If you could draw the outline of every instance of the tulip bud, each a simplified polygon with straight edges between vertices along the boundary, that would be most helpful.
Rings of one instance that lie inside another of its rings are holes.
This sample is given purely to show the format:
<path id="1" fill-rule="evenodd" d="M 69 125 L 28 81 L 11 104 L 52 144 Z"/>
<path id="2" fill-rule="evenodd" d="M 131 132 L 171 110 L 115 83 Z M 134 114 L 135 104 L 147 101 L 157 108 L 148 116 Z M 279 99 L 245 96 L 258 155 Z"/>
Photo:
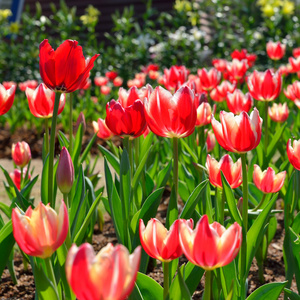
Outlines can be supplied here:
<path id="1" fill-rule="evenodd" d="M 60 156 L 56 174 L 57 185 L 62 193 L 67 195 L 70 191 L 72 187 L 74 180 L 74 168 L 72 160 L 68 150 L 64 147 L 63 146 Z"/>
<path id="2" fill-rule="evenodd" d="M 31 158 L 31 151 L 29 146 L 26 142 L 22 141 L 24 142 L 18 142 L 17 144 L 13 144 L 12 147 L 12 158 L 17 166 L 19 166 L 22 168 L 28 164 Z"/>
<path id="3" fill-rule="evenodd" d="M 83 132 L 87 131 L 86 130 L 86 124 L 85 117 L 83 113 L 84 112 L 80 112 L 79 116 L 78 116 L 75 126 L 74 131 L 75 135 L 78 129 L 80 124 L 82 124 L 83 128 Z"/>

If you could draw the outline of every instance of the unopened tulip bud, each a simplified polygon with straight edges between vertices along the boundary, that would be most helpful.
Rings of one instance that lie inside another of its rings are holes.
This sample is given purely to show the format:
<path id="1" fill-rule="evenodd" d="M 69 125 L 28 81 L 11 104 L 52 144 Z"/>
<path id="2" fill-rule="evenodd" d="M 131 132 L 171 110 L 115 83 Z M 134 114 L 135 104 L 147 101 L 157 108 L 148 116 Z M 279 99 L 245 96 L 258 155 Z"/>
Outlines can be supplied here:
<path id="1" fill-rule="evenodd" d="M 18 142 L 17 144 L 13 144 L 12 147 L 12 159 L 13 159 L 15 164 L 20 167 L 22 168 L 28 164 L 31 158 L 31 151 L 29 146 L 26 142 L 22 141 L 24 142 Z"/>
<path id="2" fill-rule="evenodd" d="M 70 155 L 68 151 L 64 146 L 61 151 L 59 161 L 56 174 L 57 185 L 62 193 L 67 195 L 70 191 L 73 185 L 74 179 L 74 168 L 72 160 Z"/>

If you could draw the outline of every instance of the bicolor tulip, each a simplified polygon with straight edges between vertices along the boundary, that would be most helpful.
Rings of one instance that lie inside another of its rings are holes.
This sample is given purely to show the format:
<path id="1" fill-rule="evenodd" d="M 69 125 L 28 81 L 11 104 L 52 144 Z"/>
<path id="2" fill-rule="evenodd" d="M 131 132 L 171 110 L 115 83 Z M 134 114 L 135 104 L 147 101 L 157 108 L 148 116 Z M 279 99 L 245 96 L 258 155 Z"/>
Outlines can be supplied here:
<path id="1" fill-rule="evenodd" d="M 105 121 L 107 127 L 111 130 L 114 135 L 123 136 L 130 136 L 135 138 L 140 136 L 145 131 L 147 124 L 146 122 L 143 103 L 139 100 L 134 101 L 134 103 L 128 107 L 124 107 L 118 102 L 112 99 L 106 106 L 106 113 L 107 115 Z"/>
<path id="2" fill-rule="evenodd" d="M 100 76 L 98 76 L 94 78 L 94 82 L 96 86 L 100 86 L 107 85 L 107 84 L 109 81 L 110 80 L 106 77 Z"/>
<path id="3" fill-rule="evenodd" d="M 203 90 L 209 92 L 215 88 L 219 83 L 221 79 L 221 72 L 214 68 L 209 69 L 211 70 L 206 70 L 206 68 L 202 68 L 204 69 L 198 69 L 198 71 L 197 73 L 199 77 L 201 86 Z"/>
<path id="4" fill-rule="evenodd" d="M 115 71 L 109 71 L 105 73 L 105 77 L 112 81 L 118 76 L 118 73 Z"/>
<path id="5" fill-rule="evenodd" d="M 50 118 L 53 116 L 53 112 L 55 99 L 55 92 L 46 87 L 45 83 L 41 83 L 35 90 L 28 87 L 27 87 L 25 92 L 28 100 L 29 108 L 31 112 L 35 117 L 42 118 Z M 66 99 L 65 94 L 61 94 L 59 102 L 58 115 L 63 111 L 65 105 Z"/>
<path id="6" fill-rule="evenodd" d="M 13 86 L 17 86 L 17 83 L 13 81 L 4 81 L 2 84 L 6 90 L 8 90 Z"/>
<path id="7" fill-rule="evenodd" d="M 45 85 L 52 90 L 57 92 L 70 93 L 81 88 L 83 84 L 87 81 L 90 72 L 94 65 L 94 62 L 99 55 L 99 54 L 94 55 L 91 59 L 85 59 L 82 52 L 82 47 L 78 45 L 78 41 L 68 40 L 64 41 L 57 49 L 56 52 L 50 45 L 46 38 L 39 46 L 40 53 L 39 54 L 40 60 L 39 64 L 40 68 L 40 74 Z"/>
<path id="8" fill-rule="evenodd" d="M 36 208 L 32 209 L 30 205 L 25 214 L 21 213 L 18 208 L 14 208 L 12 212 L 12 218 L 13 234 L 16 241 L 22 251 L 28 255 L 43 258 L 48 258 L 62 245 L 66 238 L 68 231 L 69 225 L 68 212 L 65 204 L 62 200 L 58 215 L 55 210 L 51 208 L 49 204 L 45 206 L 41 201 Z"/>
<path id="9" fill-rule="evenodd" d="M 242 78 L 243 79 L 249 67 L 246 59 L 241 60 L 235 59 L 234 58 L 232 62 L 228 62 L 227 65 L 226 69 L 229 76 L 231 76 L 235 82 L 239 82 Z"/>
<path id="10" fill-rule="evenodd" d="M 240 250 L 242 239 L 242 227 L 236 222 L 227 229 L 220 224 L 216 222 L 209 224 L 207 215 L 204 215 L 198 222 L 194 230 L 191 228 L 186 220 L 180 220 L 179 229 L 179 240 L 184 254 L 190 262 L 206 270 L 211 270 L 228 265 L 228 264 L 234 260 Z"/>
<path id="11" fill-rule="evenodd" d="M 268 107 L 268 113 L 270 117 L 274 122 L 278 122 L 281 123 L 287 120 L 287 119 L 289 115 L 289 110 L 286 102 L 282 105 L 281 103 L 277 104 L 275 103 L 271 106 L 273 107 Z"/>
<path id="12" fill-rule="evenodd" d="M 101 85 L 100 92 L 105 95 L 106 95 L 110 94 L 111 90 L 111 87 L 107 86 L 108 85 L 103 85 L 102 87 Z"/>
<path id="13" fill-rule="evenodd" d="M 228 151 L 241 153 L 245 153 L 257 147 L 261 139 L 262 125 L 263 120 L 260 118 L 258 110 L 255 107 L 250 116 L 244 111 L 239 115 L 234 116 L 234 114 L 223 111 L 220 112 L 220 119 L 221 123 L 216 120 L 213 116 L 211 122 L 216 138 L 218 142 L 224 149 Z"/>
<path id="14" fill-rule="evenodd" d="M 27 88 L 36 89 L 38 85 L 38 82 L 35 80 L 27 80 L 27 81 L 19 83 L 19 86 L 20 90 L 24 92 L 24 90 L 25 92 Z"/>
<path id="15" fill-rule="evenodd" d="M 207 133 L 206 143 L 207 151 L 208 153 L 212 151 L 213 151 L 214 148 L 216 144 L 216 139 L 213 131 L 212 130 L 208 130 Z"/>
<path id="16" fill-rule="evenodd" d="M 183 86 L 173 95 L 168 91 L 161 87 L 156 87 L 154 91 L 151 94 L 149 99 L 145 99 L 145 113 L 148 125 L 153 133 L 159 136 L 172 138 L 175 137 L 186 137 L 193 133 L 196 124 L 197 114 L 194 98 L 194 94 L 190 88 L 186 86 Z"/>
<path id="17" fill-rule="evenodd" d="M 118 76 L 119 77 L 116 77 L 113 81 L 113 85 L 116 87 L 120 87 L 123 83 L 123 79 L 122 78 Z"/>
<path id="18" fill-rule="evenodd" d="M 296 57 L 298 58 L 291 57 L 289 58 L 289 62 L 291 66 L 291 72 L 295 73 L 300 71 L 300 56 Z"/>
<path id="19" fill-rule="evenodd" d="M 78 300 L 126 300 L 134 287 L 140 262 L 141 254 L 141 246 L 137 247 L 134 252 L 130 255 L 126 247 L 122 245 L 116 245 L 115 247 L 110 243 L 99 251 L 96 256 L 92 246 L 87 242 L 78 247 L 74 244 L 69 250 L 66 261 L 66 274 L 67 280 Z"/>
<path id="20" fill-rule="evenodd" d="M 20 192 L 21 188 L 21 170 L 17 169 L 16 168 L 13 172 L 9 173 L 9 175 L 15 185 Z M 24 180 L 26 177 L 27 169 L 26 166 L 23 170 L 23 176 L 22 180 Z M 30 173 L 28 173 L 28 179 L 32 178 L 31 177 Z"/>
<path id="21" fill-rule="evenodd" d="M 247 114 L 253 105 L 253 99 L 250 93 L 243 94 L 243 93 L 240 89 L 236 89 L 233 93 L 227 93 L 226 100 L 228 108 L 231 112 L 235 114 L 239 114 L 243 111 L 247 112 Z"/>
<path id="22" fill-rule="evenodd" d="M 187 81 L 187 79 L 189 72 L 186 68 L 185 66 L 173 66 L 169 69 L 164 69 L 163 83 L 165 87 L 169 90 L 176 90 L 183 84 Z"/>
<path id="23" fill-rule="evenodd" d="M 124 108 L 129 106 L 133 104 L 135 101 L 139 99 L 140 100 L 144 103 L 144 99 L 146 98 L 148 99 L 153 91 L 153 87 L 152 89 L 151 85 L 147 84 L 147 86 L 140 89 L 139 89 L 135 86 L 131 87 L 127 92 L 125 88 L 120 88 L 118 94 L 119 96 L 118 101 Z"/>
<path id="24" fill-rule="evenodd" d="M 16 165 L 22 168 L 28 164 L 31 159 L 31 153 L 30 146 L 24 141 L 20 142 L 16 143 L 18 144 L 12 144 L 12 158 L 13 160 Z"/>
<path id="25" fill-rule="evenodd" d="M 224 59 L 214 59 L 213 58 L 212 63 L 214 67 L 215 68 L 222 73 L 223 72 L 226 70 L 227 64 L 228 61 Z"/>
<path id="26" fill-rule="evenodd" d="M 300 108 L 300 81 L 296 81 L 292 84 L 287 86 L 287 89 L 285 90 L 284 91 L 285 96 L 289 99 L 293 101 L 298 108 Z"/>
<path id="27" fill-rule="evenodd" d="M 211 91 L 210 95 L 212 99 L 213 100 L 217 102 L 221 102 L 225 100 L 226 100 L 227 93 L 233 93 L 236 87 L 236 85 L 234 84 L 229 83 L 231 82 L 224 80 L 220 85 L 216 86 L 216 88 Z"/>
<path id="28" fill-rule="evenodd" d="M 252 54 L 248 53 L 246 49 L 241 49 L 243 50 L 239 51 L 236 48 L 231 54 L 232 59 L 237 59 L 241 61 L 242 60 L 246 59 L 249 67 L 252 67 L 254 64 L 256 60 L 257 56 L 254 54 Z"/>
<path id="29" fill-rule="evenodd" d="M 213 158 L 208 154 L 206 162 L 206 166 L 209 176 L 209 180 L 212 185 L 222 188 L 221 171 L 222 171 L 231 188 L 236 188 L 240 186 L 242 182 L 242 168 L 241 159 L 239 158 L 235 164 L 231 157 L 227 154 L 222 157 L 219 162 Z"/>
<path id="30" fill-rule="evenodd" d="M 212 110 L 210 104 L 207 102 L 203 102 L 198 106 L 197 111 L 197 115 L 196 126 L 199 127 L 204 126 L 210 124 L 211 120 Z"/>
<path id="31" fill-rule="evenodd" d="M 300 48 L 294 48 L 292 52 L 293 56 L 296 58 L 300 57 Z"/>
<path id="32" fill-rule="evenodd" d="M 139 224 L 139 229 L 140 239 L 142 246 L 147 254 L 151 257 L 159 260 L 163 262 L 169 262 L 181 256 L 183 253 L 179 243 L 179 224 L 180 220 L 176 220 L 171 226 L 169 232 L 160 221 L 152 218 L 147 224 L 146 228 L 142 219 L 140 219 Z M 188 226 L 191 228 L 193 227 L 193 220 L 191 219 L 186 221 Z"/>
<path id="33" fill-rule="evenodd" d="M 264 193 L 275 193 L 279 191 L 282 187 L 284 183 L 286 175 L 286 171 L 281 172 L 276 175 L 275 176 L 275 171 L 270 167 L 266 170 L 262 172 L 262 171 L 259 166 L 255 164 L 254 167 L 253 177 L 253 181 L 255 185 L 258 189 Z"/>
<path id="34" fill-rule="evenodd" d="M 71 190 L 73 185 L 74 179 L 74 168 L 73 164 L 72 159 L 68 151 L 64 146 L 61 151 L 57 168 L 56 175 L 56 179 L 57 185 L 60 190 L 63 194 L 68 194 Z"/>
<path id="35" fill-rule="evenodd" d="M 261 101 L 271 101 L 277 98 L 281 92 L 282 84 L 282 77 L 280 72 L 273 73 L 270 69 L 264 72 L 259 72 L 255 70 L 252 74 L 249 75 L 247 82 L 248 88 L 250 93 L 254 99 Z"/>
<path id="36" fill-rule="evenodd" d="M 286 45 L 279 42 L 277 42 L 269 41 L 266 46 L 266 50 L 269 57 L 273 60 L 279 60 L 285 55 Z"/>
<path id="37" fill-rule="evenodd" d="M 16 89 L 16 85 L 12 85 L 11 87 L 7 89 L 1 84 L 0 85 L 0 115 L 2 115 L 8 112 L 12 106 L 14 101 L 15 93 Z"/>
<path id="38" fill-rule="evenodd" d="M 291 139 L 289 139 L 287 145 L 287 152 L 288 158 L 290 162 L 293 166 L 295 168 L 298 170 L 300 170 L 300 140 L 294 140 L 293 143 L 293 147 L 291 144 Z"/>
<path id="39" fill-rule="evenodd" d="M 107 140 L 111 139 L 113 135 L 113 134 L 109 128 L 107 126 L 104 119 L 99 118 L 97 122 L 95 121 L 93 121 L 92 125 L 93 123 L 94 132 L 97 133 L 97 136 L 102 139 Z"/>

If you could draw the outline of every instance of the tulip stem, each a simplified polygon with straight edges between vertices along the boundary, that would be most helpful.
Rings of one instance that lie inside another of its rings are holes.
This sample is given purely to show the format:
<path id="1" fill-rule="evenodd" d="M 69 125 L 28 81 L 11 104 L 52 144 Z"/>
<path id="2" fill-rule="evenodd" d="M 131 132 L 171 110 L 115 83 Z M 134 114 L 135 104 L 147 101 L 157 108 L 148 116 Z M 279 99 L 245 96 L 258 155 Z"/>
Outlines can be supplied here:
<path id="1" fill-rule="evenodd" d="M 264 143 L 264 149 L 265 159 L 267 156 L 268 138 L 268 103 L 269 102 L 265 101 L 265 114 L 264 125 L 265 129 L 264 132 L 265 136 Z"/>
<path id="2" fill-rule="evenodd" d="M 164 281 L 164 285 L 163 298 L 164 300 L 168 298 L 167 297 L 169 292 L 169 262 L 163 262 Z"/>
<path id="3" fill-rule="evenodd" d="M 67 249 L 70 249 L 72 245 L 71 234 L 70 230 L 70 226 L 69 225 L 68 231 L 65 242 L 66 242 Z M 66 193 L 64 193 L 63 196 L 64 201 L 67 207 L 68 213 L 69 216 L 70 203 L 68 198 L 68 194 Z"/>
<path id="4" fill-rule="evenodd" d="M 205 284 L 204 295 L 203 299 L 206 300 L 211 300 L 212 298 L 212 292 L 211 294 L 212 288 L 211 290 L 212 282 L 212 271 L 206 270 L 205 275 Z"/>
<path id="5" fill-rule="evenodd" d="M 204 149 L 205 141 L 204 127 L 202 126 L 201 126 L 197 128 L 198 134 L 199 145 L 201 149 L 200 148 L 199 159 L 199 163 L 202 164 L 202 154 Z"/>
<path id="6" fill-rule="evenodd" d="M 45 158 L 49 152 L 49 119 L 47 118 L 45 118 L 45 144 Z"/>
<path id="7" fill-rule="evenodd" d="M 23 184 L 23 175 L 24 169 L 25 168 L 21 167 L 21 171 L 20 184 L 20 190 L 22 190 Z"/>
<path id="8" fill-rule="evenodd" d="M 177 203 L 178 203 L 178 139 L 179 138 L 175 137 L 173 139 L 173 183 L 175 186 L 175 195 Z"/>
<path id="9" fill-rule="evenodd" d="M 73 115 L 73 97 L 72 93 L 69 93 L 69 103 L 70 107 L 69 116 L 69 152 L 70 156 L 72 156 L 73 146 Z"/>
<path id="10" fill-rule="evenodd" d="M 60 96 L 61 94 L 56 92 L 55 96 L 55 100 L 53 112 L 51 130 L 50 140 L 49 161 L 48 182 L 48 203 L 49 201 L 51 207 L 54 209 L 55 205 L 53 197 L 53 167 L 54 159 L 55 145 L 56 127 L 58 110 L 59 106 Z"/>
<path id="11" fill-rule="evenodd" d="M 219 222 L 222 226 L 224 223 L 224 218 L 225 202 L 225 194 L 222 189 L 218 188 L 217 189 L 217 190 L 219 197 L 218 207 L 219 211 Z"/>
<path id="12" fill-rule="evenodd" d="M 266 194 L 264 194 L 260 202 L 259 203 L 252 211 L 258 211 L 256 210 L 260 209 L 264 202 L 266 197 Z"/>
<path id="13" fill-rule="evenodd" d="M 45 258 L 44 261 L 45 263 L 48 276 L 54 287 L 54 289 L 58 296 L 58 292 L 57 285 L 54 272 L 51 260 L 51 257 L 47 257 L 49 258 Z"/>

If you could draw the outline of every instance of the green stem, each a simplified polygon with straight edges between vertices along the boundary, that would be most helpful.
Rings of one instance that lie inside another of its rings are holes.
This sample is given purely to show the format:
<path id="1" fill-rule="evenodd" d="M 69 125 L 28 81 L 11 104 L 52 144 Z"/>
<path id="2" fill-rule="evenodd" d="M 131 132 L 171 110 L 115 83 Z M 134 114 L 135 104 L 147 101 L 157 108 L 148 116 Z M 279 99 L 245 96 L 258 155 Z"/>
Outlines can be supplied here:
<path id="1" fill-rule="evenodd" d="M 23 167 L 21 167 L 21 171 L 20 184 L 20 188 L 22 191 L 23 183 L 23 169 L 24 171 Z"/>
<path id="2" fill-rule="evenodd" d="M 56 281 L 54 272 L 52 264 L 51 257 L 47 258 L 45 258 L 44 261 L 46 266 L 48 277 L 52 283 L 56 292 L 57 296 L 58 294 L 57 283 Z"/>
<path id="3" fill-rule="evenodd" d="M 199 157 L 199 163 L 202 164 L 202 156 L 204 155 L 202 155 L 205 144 L 205 137 L 204 130 L 204 126 L 201 126 L 197 128 L 198 137 L 200 150 Z"/>
<path id="4" fill-rule="evenodd" d="M 48 182 L 48 203 L 49 201 L 51 207 L 54 209 L 55 205 L 53 197 L 53 169 L 55 146 L 56 126 L 59 103 L 61 94 L 56 92 L 55 96 L 55 100 L 53 112 L 51 130 L 50 140 L 49 161 Z"/>
<path id="5" fill-rule="evenodd" d="M 134 156 L 135 160 L 135 167 L 137 170 L 139 163 L 139 154 L 140 144 L 140 140 L 139 138 L 135 138 L 134 141 L 135 151 L 134 155 L 135 154 Z"/>
<path id="6" fill-rule="evenodd" d="M 69 116 L 69 152 L 70 156 L 72 156 L 73 146 L 73 115 L 73 98 L 72 93 L 69 93 L 69 103 L 70 107 Z"/>
<path id="7" fill-rule="evenodd" d="M 265 137 L 264 142 L 264 149 L 265 159 L 267 155 L 268 139 L 268 101 L 265 101 L 265 110 L 264 127 L 264 133 Z"/>
<path id="8" fill-rule="evenodd" d="M 72 245 L 72 241 L 71 236 L 70 227 L 69 225 L 67 236 L 65 241 L 66 243 L 67 249 L 70 249 Z M 68 194 L 63 194 L 63 198 L 65 203 L 67 207 L 68 213 L 69 213 L 70 206 L 69 197 L 68 199 Z"/>
<path id="9" fill-rule="evenodd" d="M 163 262 L 164 281 L 164 285 L 163 298 L 164 300 L 167 299 L 167 296 L 169 292 L 169 262 Z"/>
<path id="10" fill-rule="evenodd" d="M 49 152 L 49 119 L 47 118 L 46 117 L 44 122 L 45 124 L 45 151 L 46 151 L 45 155 L 46 157 Z"/>
<path id="11" fill-rule="evenodd" d="M 212 300 L 212 271 L 208 271 L 208 269 L 205 274 L 205 284 L 204 295 L 203 299 L 206 300 Z"/>
<path id="12" fill-rule="evenodd" d="M 242 165 L 243 187 L 243 197 L 242 212 L 243 224 L 243 228 L 242 235 L 243 233 L 241 249 L 240 262 L 240 268 L 241 266 L 240 273 L 241 295 L 241 299 L 244 299 L 246 294 L 245 287 L 245 283 L 247 275 L 246 272 L 247 249 L 247 245 L 246 241 L 248 228 L 248 181 L 247 172 L 246 157 L 246 153 L 242 153 L 241 155 Z"/>
<path id="13" fill-rule="evenodd" d="M 263 196 L 260 202 L 253 210 L 254 211 L 258 211 L 256 210 L 260 209 L 264 202 L 267 194 L 263 194 Z"/>
<path id="14" fill-rule="evenodd" d="M 220 200 L 221 200 L 220 205 L 220 222 L 218 222 L 222 225 L 224 225 L 224 219 L 225 203 L 225 194 L 223 190 L 221 188 L 220 190 L 221 195 Z"/>
<path id="15" fill-rule="evenodd" d="M 173 183 L 175 186 L 175 196 L 178 204 L 178 157 L 178 139 L 179 138 L 175 137 L 173 139 Z"/>

